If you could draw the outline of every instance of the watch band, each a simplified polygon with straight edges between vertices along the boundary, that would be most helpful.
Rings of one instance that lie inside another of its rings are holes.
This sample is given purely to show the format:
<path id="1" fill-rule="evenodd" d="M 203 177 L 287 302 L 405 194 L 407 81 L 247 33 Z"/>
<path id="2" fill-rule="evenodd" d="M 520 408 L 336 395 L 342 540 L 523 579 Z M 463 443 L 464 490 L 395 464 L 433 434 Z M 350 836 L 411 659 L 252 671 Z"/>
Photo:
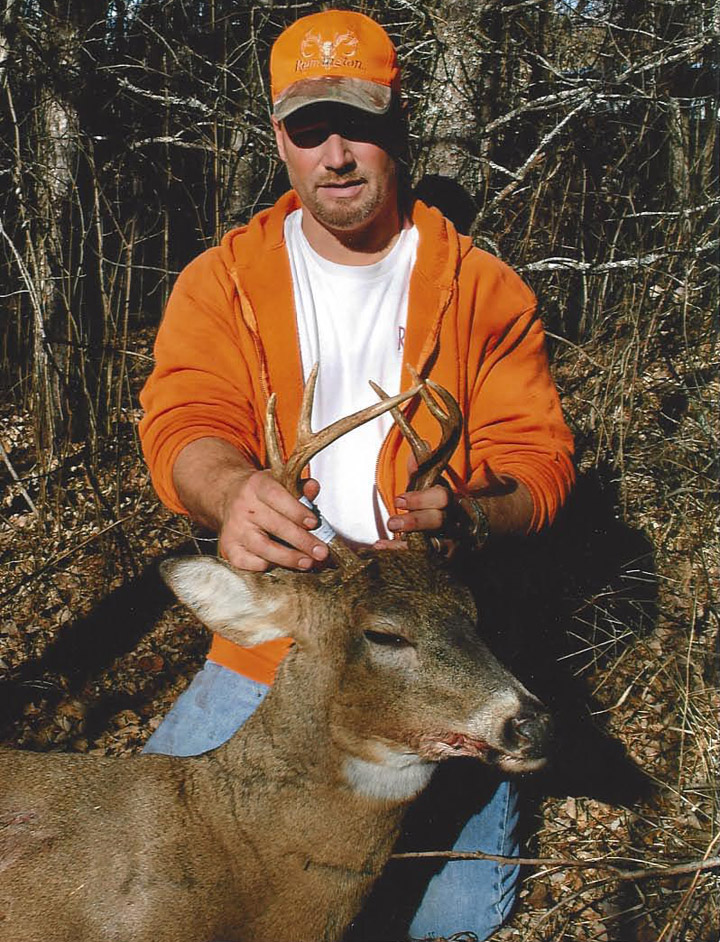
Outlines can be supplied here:
<path id="1" fill-rule="evenodd" d="M 466 533 L 470 540 L 473 549 L 481 549 L 487 541 L 490 534 L 490 530 L 488 516 L 480 501 L 476 498 L 465 496 L 458 499 L 458 506 L 463 510 L 467 520 Z"/>

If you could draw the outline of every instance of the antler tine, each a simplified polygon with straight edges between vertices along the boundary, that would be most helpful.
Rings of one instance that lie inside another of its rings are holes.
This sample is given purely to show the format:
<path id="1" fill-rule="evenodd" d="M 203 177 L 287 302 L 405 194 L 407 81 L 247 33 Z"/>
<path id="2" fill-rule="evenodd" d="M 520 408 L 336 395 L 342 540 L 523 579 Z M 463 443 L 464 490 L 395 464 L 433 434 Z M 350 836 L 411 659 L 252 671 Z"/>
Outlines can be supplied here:
<path id="1" fill-rule="evenodd" d="M 420 391 L 420 395 L 431 413 L 438 421 L 441 427 L 441 441 L 412 476 L 409 486 L 410 490 L 422 490 L 437 483 L 458 445 L 462 427 L 462 414 L 457 402 L 448 390 L 430 380 L 426 380 L 427 386 L 440 397 L 448 411 L 444 411 L 423 385 Z"/>
<path id="2" fill-rule="evenodd" d="M 315 392 L 319 370 L 319 361 L 314 364 L 311 370 L 304 388 L 302 401 L 297 429 L 297 442 L 309 440 L 312 436 L 311 419 Z"/>
<path id="3" fill-rule="evenodd" d="M 431 453 L 429 446 L 415 431 L 410 424 L 401 410 L 396 407 L 391 410 L 392 415 L 396 424 L 400 429 L 402 434 L 408 442 L 418 465 L 427 460 Z M 384 400 L 388 400 L 389 396 L 379 385 L 370 380 L 370 385 L 379 397 Z"/>
<path id="4" fill-rule="evenodd" d="M 397 407 L 392 410 L 393 418 L 408 442 L 418 465 L 417 470 L 411 475 L 408 490 L 422 490 L 435 484 L 444 470 L 458 443 L 462 426 L 462 414 L 458 405 L 451 393 L 431 380 L 421 381 L 414 369 L 409 367 L 411 374 L 419 388 L 420 395 L 431 413 L 441 425 L 441 441 L 433 451 L 417 433 Z M 388 401 L 388 396 L 377 384 L 371 383 L 374 390 L 383 400 Z M 430 393 L 428 387 L 439 396 L 448 411 L 443 410 Z"/>
<path id="5" fill-rule="evenodd" d="M 420 383 L 420 394 L 433 417 L 437 419 L 441 427 L 441 441 L 433 451 L 428 445 L 416 432 L 399 409 L 392 409 L 392 416 L 411 448 L 418 465 L 416 470 L 411 476 L 407 490 L 421 490 L 436 484 L 458 444 L 462 425 L 462 414 L 457 402 L 449 391 L 430 380 L 421 381 L 414 369 L 409 367 L 411 374 L 416 383 Z M 429 540 L 424 532 L 414 531 L 407 534 L 407 542 L 411 548 L 425 552 L 429 547 Z M 378 386 L 372 382 L 373 388 L 382 399 L 388 400 L 387 394 Z M 428 386 L 442 401 L 448 411 L 444 411 L 428 390 Z"/>
<path id="6" fill-rule="evenodd" d="M 265 427 L 266 449 L 270 468 L 275 478 L 279 480 L 283 472 L 284 464 L 282 455 L 278 440 L 277 426 L 276 421 L 276 408 L 277 396 L 274 392 L 270 397 L 267 407 Z"/>
<path id="7" fill-rule="evenodd" d="M 302 485 L 301 472 L 313 457 L 343 435 L 376 417 L 395 408 L 421 391 L 421 387 L 417 385 L 405 392 L 376 403 L 340 419 L 318 432 L 313 432 L 310 420 L 318 367 L 316 363 L 309 377 L 305 389 L 298 426 L 295 449 L 284 465 L 280 462 L 279 469 L 271 465 L 273 472 L 278 480 L 296 497 L 300 497 L 302 493 Z M 270 456 L 271 445 L 268 441 L 268 452 Z M 277 446 L 277 439 L 275 435 L 273 446 Z M 275 431 L 273 418 L 273 436 Z"/>
<path id="8" fill-rule="evenodd" d="M 273 392 L 269 399 L 266 412 L 265 431 L 267 455 L 271 471 L 276 479 L 287 486 L 286 482 L 289 478 L 287 469 L 289 463 L 295 456 L 295 452 L 286 465 L 279 443 L 276 418 L 276 408 L 277 394 Z M 308 377 L 307 383 L 304 388 L 298 424 L 297 441 L 306 440 L 312 435 L 311 428 L 311 418 L 312 406 L 319 368 L 319 363 L 315 363 Z M 293 492 L 295 497 L 299 497 L 302 492 L 301 485 L 298 485 L 297 493 Z"/>

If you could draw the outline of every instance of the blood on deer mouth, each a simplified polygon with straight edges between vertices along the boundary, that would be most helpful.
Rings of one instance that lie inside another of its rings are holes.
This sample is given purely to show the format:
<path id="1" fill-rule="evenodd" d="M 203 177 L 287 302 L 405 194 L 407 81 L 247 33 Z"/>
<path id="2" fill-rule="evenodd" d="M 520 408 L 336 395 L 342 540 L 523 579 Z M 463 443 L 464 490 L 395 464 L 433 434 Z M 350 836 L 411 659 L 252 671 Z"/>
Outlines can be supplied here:
<path id="1" fill-rule="evenodd" d="M 456 732 L 450 732 L 437 736 L 429 737 L 425 739 L 423 752 L 431 759 L 440 760 L 459 756 L 474 757 L 487 759 L 492 749 L 489 743 L 483 740 L 464 734 Z"/>
<path id="2" fill-rule="evenodd" d="M 436 762 L 457 757 L 477 758 L 489 765 L 497 767 L 505 772 L 522 774 L 541 769 L 548 760 L 543 756 L 535 758 L 503 751 L 485 741 L 466 734 L 454 732 L 424 736 L 419 752 L 423 758 Z"/>

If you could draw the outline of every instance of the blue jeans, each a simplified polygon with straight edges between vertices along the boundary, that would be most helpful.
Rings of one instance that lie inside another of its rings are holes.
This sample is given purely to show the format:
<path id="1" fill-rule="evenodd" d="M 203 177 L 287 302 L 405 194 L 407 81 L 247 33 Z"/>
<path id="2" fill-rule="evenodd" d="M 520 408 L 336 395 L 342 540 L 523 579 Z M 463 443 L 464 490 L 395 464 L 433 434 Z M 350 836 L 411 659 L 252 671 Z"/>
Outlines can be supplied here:
<path id="1" fill-rule="evenodd" d="M 362 942 L 404 938 L 421 939 L 470 931 L 483 941 L 508 918 L 516 897 L 520 867 L 485 861 L 391 860 L 346 938 L 346 942 Z M 430 784 L 410 809 L 396 851 L 457 850 L 478 851 L 505 856 L 518 856 L 518 791 L 513 783 L 498 779 L 478 761 L 457 759 L 440 765 Z M 201 754 L 222 744 L 245 722 L 266 695 L 267 687 L 208 660 L 145 745 L 145 752 L 184 756 Z"/>

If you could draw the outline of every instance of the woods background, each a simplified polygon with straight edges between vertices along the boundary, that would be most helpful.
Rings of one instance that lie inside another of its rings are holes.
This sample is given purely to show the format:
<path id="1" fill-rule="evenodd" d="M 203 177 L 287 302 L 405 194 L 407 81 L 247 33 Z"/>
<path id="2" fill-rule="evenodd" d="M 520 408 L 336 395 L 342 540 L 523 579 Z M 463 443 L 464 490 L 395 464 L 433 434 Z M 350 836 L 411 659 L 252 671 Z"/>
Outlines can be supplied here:
<path id="1" fill-rule="evenodd" d="M 437 0 L 352 3 L 384 24 L 398 46 L 410 112 L 412 177 L 424 198 L 436 203 L 481 245 L 516 268 L 538 293 L 563 404 L 577 440 L 580 477 L 575 499 L 554 531 L 485 562 L 479 589 L 486 618 L 501 651 L 560 717 L 559 753 L 552 771 L 527 786 L 537 817 L 531 824 L 531 853 L 545 860 L 529 870 L 519 912 L 497 939 L 717 942 L 719 838 L 717 792 L 718 392 L 716 314 L 718 307 L 718 47 L 720 7 L 716 0 L 629 2 L 625 0 Z M 123 753 L 139 748 L 197 664 L 208 641 L 194 623 L 170 608 L 151 561 L 202 537 L 157 505 L 137 442 L 138 391 L 149 370 L 152 339 L 174 278 L 185 262 L 277 197 L 288 186 L 270 132 L 267 66 L 270 44 L 286 24 L 322 5 L 235 0 L 5 0 L 0 5 L 0 513 L 0 733 L 4 742 L 28 747 Z M 577 859 L 602 861 L 592 869 L 573 866 Z"/>

